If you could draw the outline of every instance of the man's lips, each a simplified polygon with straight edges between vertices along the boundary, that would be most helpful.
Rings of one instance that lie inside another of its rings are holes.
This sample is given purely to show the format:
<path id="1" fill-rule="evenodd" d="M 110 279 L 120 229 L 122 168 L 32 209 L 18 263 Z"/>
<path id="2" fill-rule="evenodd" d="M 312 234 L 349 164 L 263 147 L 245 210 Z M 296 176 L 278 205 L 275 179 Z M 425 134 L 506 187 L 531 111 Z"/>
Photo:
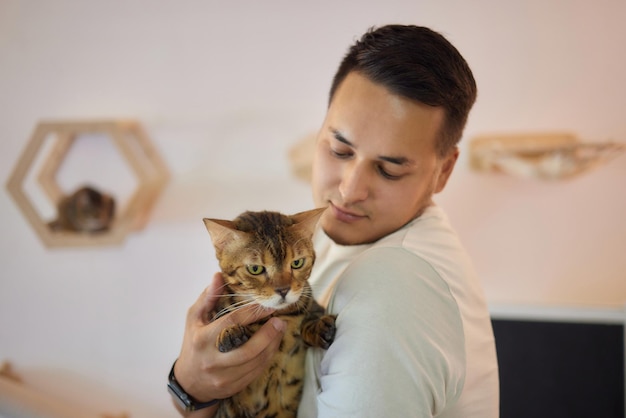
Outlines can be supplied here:
<path id="1" fill-rule="evenodd" d="M 330 206 L 332 210 L 334 217 L 340 221 L 344 222 L 349 223 L 355 222 L 360 220 L 366 218 L 366 216 L 351 211 L 341 207 L 339 207 L 331 203 Z"/>

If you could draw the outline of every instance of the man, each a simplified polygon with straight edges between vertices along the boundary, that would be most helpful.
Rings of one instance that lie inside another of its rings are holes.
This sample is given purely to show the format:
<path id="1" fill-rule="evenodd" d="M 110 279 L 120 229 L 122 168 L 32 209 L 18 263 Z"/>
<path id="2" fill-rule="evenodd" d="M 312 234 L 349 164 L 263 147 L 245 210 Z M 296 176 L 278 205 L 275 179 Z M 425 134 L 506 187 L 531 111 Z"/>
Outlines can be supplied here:
<path id="1" fill-rule="evenodd" d="M 317 206 L 328 206 L 315 237 L 317 261 L 310 279 L 317 299 L 332 313 L 338 315 L 336 339 L 327 351 L 310 349 L 307 355 L 307 376 L 299 417 L 498 417 L 498 373 L 492 329 L 480 284 L 462 247 L 442 211 L 432 202 L 432 195 L 443 190 L 460 154 L 457 145 L 476 96 L 476 86 L 469 66 L 455 48 L 440 35 L 424 27 L 391 25 L 368 32 L 352 47 L 340 65 L 331 88 L 328 111 L 317 140 L 313 171 L 313 196 Z M 242 310 L 208 325 L 205 316 L 213 306 L 220 280 L 219 274 L 213 284 L 190 309 L 181 354 L 172 371 L 181 387 L 200 404 L 233 395 L 255 378 L 275 351 L 285 327 L 274 317 L 241 348 L 222 355 L 212 346 L 217 334 L 226 324 L 251 322 L 262 316 Z M 215 407 L 209 406 L 188 416 L 211 417 Z"/>

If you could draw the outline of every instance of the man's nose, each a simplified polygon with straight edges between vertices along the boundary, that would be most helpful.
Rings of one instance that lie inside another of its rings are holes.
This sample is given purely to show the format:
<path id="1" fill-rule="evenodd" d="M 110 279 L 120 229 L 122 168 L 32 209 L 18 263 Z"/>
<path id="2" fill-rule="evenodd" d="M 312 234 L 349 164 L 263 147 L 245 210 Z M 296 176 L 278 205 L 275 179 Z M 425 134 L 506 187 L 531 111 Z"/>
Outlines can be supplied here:
<path id="1" fill-rule="evenodd" d="M 341 182 L 339 186 L 339 190 L 344 204 L 355 203 L 366 199 L 368 196 L 370 184 L 365 168 L 361 164 L 354 162 L 344 167 Z"/>

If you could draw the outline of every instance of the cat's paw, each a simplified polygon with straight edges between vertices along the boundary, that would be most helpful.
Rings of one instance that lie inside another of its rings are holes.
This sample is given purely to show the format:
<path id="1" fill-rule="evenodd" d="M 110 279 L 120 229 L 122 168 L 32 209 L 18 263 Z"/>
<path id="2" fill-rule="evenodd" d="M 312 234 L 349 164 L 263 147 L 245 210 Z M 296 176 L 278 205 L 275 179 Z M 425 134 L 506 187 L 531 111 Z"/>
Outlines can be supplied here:
<path id="1" fill-rule="evenodd" d="M 335 322 L 336 316 L 332 315 L 325 315 L 309 323 L 304 327 L 302 335 L 305 342 L 309 345 L 315 347 L 319 347 L 324 349 L 328 349 L 334 340 L 336 329 Z"/>
<path id="2" fill-rule="evenodd" d="M 239 325 L 235 325 L 228 328 L 223 329 L 218 337 L 217 342 L 217 346 L 220 352 L 224 352 L 223 353 L 231 351 L 241 346 L 251 338 L 251 334 L 247 328 L 243 326 Z"/>
<path id="3" fill-rule="evenodd" d="M 329 348 L 334 339 L 336 331 L 336 326 L 335 324 L 336 316 L 332 315 L 324 315 L 319 319 L 317 324 L 318 330 L 318 334 L 320 341 L 320 347 L 325 349 Z"/>

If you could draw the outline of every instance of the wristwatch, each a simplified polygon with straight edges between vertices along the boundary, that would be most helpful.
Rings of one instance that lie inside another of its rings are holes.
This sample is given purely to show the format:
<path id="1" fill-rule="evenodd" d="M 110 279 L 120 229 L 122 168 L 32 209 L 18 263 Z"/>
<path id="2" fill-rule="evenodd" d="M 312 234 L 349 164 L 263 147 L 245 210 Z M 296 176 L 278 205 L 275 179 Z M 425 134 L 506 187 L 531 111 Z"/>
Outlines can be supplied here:
<path id="1" fill-rule="evenodd" d="M 175 361 L 169 374 L 168 381 L 168 390 L 180 407 L 187 412 L 198 410 L 214 405 L 220 401 L 220 399 L 216 399 L 206 402 L 199 402 L 185 392 L 185 390 L 180 386 L 175 377 L 174 372 Z"/>

